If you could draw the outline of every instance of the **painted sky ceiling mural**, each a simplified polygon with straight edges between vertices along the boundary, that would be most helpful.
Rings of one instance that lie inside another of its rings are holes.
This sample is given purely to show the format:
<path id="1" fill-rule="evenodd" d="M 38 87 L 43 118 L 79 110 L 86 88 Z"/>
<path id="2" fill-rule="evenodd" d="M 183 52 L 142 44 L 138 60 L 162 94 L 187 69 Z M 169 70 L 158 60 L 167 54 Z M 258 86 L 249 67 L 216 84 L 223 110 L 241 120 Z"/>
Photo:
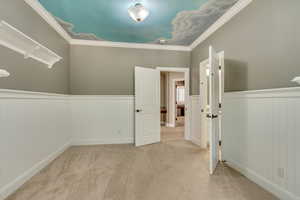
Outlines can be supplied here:
<path id="1" fill-rule="evenodd" d="M 188 46 L 194 41 L 231 7 L 239 0 L 141 0 L 137 1 L 129 0 L 39 0 L 42 5 L 49 11 L 72 37 L 76 39 L 81 39 L 107 41 L 137 43 L 160 43 L 160 40 L 165 40 L 167 45 L 181 45 Z M 137 2 L 142 3 L 150 12 L 149 18 L 142 22 L 136 22 L 129 17 L 127 9 Z"/>

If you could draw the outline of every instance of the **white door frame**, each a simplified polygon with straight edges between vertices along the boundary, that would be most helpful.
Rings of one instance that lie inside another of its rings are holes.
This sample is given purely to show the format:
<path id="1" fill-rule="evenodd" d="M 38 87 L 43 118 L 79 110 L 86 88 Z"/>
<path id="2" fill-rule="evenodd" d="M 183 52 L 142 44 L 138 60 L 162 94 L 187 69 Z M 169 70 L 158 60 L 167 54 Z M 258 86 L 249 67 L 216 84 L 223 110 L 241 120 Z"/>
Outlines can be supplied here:
<path id="1" fill-rule="evenodd" d="M 225 69 L 224 55 L 224 51 L 222 51 L 218 53 L 219 57 L 219 64 L 221 67 L 221 79 L 220 83 L 222 84 L 221 86 L 220 93 L 219 98 L 220 96 L 220 103 L 223 104 L 223 101 L 225 87 L 224 86 L 225 82 L 224 78 L 225 79 L 224 75 Z M 218 139 L 222 140 L 222 111 L 223 105 L 219 112 L 219 136 L 220 138 Z M 202 66 L 203 68 L 205 64 L 208 64 L 208 59 L 204 59 L 206 60 L 201 61 L 199 67 L 199 81 L 200 79 L 200 69 Z M 199 84 L 199 93 L 201 96 L 200 86 Z M 201 136 L 202 139 L 203 137 L 203 133 L 200 132 Z M 201 142 L 201 144 L 204 144 L 206 142 Z M 209 139 L 209 138 L 210 137 L 206 136 L 207 139 Z M 200 85 L 200 80 L 199 83 Z M 202 103 L 201 101 L 200 104 Z M 206 141 L 209 142 L 208 140 Z M 221 161 L 221 158 L 220 159 Z"/>
<path id="2" fill-rule="evenodd" d="M 189 90 L 190 76 L 190 72 L 189 68 L 185 68 L 167 67 L 156 67 L 156 69 L 162 72 L 183 72 L 185 76 L 184 80 L 185 82 L 185 131 L 184 135 L 186 140 L 190 140 L 190 119 L 191 121 L 190 110 L 191 107 L 190 102 Z"/>

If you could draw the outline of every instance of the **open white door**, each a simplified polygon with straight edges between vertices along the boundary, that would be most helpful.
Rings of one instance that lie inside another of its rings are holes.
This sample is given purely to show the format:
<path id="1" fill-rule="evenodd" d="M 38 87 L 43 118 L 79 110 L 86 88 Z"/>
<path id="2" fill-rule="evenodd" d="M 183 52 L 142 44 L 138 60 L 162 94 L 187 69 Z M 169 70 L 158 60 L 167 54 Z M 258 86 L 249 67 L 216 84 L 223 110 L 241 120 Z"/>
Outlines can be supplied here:
<path id="1" fill-rule="evenodd" d="M 210 170 L 210 174 L 213 174 L 218 164 L 219 160 L 219 122 L 218 118 L 219 112 L 219 63 L 219 56 L 211 46 L 209 48 L 209 72 L 210 70 L 209 77 L 209 101 L 210 107 L 208 115 L 207 113 L 208 123 L 208 132 L 210 140 L 210 167 L 209 165 Z"/>
<path id="2" fill-rule="evenodd" d="M 160 142 L 160 70 L 138 67 L 136 67 L 135 70 L 135 145 L 138 146 Z"/>

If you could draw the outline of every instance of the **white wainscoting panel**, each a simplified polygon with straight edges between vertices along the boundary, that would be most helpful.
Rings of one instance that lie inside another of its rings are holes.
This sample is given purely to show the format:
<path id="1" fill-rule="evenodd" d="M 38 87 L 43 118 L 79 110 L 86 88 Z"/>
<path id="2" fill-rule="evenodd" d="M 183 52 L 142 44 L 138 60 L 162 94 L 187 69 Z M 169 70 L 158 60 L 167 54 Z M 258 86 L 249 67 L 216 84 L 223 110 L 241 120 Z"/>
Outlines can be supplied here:
<path id="1" fill-rule="evenodd" d="M 71 140 L 69 115 L 68 100 L 68 96 L 62 95 L 21 91 L 5 90 L 0 89 L 0 126 L 1 130 L 0 147 L 0 197 L 5 198 L 12 193 L 39 171 L 47 165 L 69 146 Z"/>
<path id="2" fill-rule="evenodd" d="M 278 89 L 255 91 L 225 93 L 224 107 L 223 146 L 223 158 L 233 167 L 237 169 L 252 180 L 284 200 L 300 200 L 300 97 L 300 88 L 290 88 L 286 89 Z"/>
<path id="3" fill-rule="evenodd" d="M 71 96 L 70 99 L 72 124 L 73 144 L 78 145 L 105 144 L 109 144 L 134 143 L 134 96 L 116 96 Z"/>

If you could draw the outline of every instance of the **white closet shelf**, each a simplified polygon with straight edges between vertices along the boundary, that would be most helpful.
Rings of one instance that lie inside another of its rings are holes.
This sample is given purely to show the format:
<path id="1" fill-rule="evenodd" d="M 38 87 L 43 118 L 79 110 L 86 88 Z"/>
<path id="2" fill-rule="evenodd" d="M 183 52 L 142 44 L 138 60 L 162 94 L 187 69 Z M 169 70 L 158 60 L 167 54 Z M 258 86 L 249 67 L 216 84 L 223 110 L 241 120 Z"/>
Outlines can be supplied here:
<path id="1" fill-rule="evenodd" d="M 28 58 L 32 58 L 45 64 L 50 68 L 57 62 L 61 60 L 62 58 L 55 53 L 39 43 L 35 41 L 17 29 L 6 22 L 1 20 L 0 25 L 0 44 L 17 52 L 23 54 L 25 59 Z"/>
<path id="2" fill-rule="evenodd" d="M 296 83 L 300 84 L 300 76 L 296 77 L 292 80 L 292 82 L 296 82 Z"/>
<path id="3" fill-rule="evenodd" d="M 3 69 L 0 69 L 0 78 L 5 77 L 7 77 L 11 74 L 9 72 Z"/>

